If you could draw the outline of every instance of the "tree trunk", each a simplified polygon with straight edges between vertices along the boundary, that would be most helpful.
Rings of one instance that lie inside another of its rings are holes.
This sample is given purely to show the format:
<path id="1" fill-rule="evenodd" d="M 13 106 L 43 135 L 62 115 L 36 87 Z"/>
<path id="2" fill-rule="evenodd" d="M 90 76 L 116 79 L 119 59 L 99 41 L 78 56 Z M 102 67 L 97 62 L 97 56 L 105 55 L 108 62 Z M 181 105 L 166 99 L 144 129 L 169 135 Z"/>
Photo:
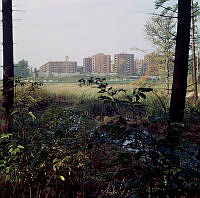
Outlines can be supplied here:
<path id="1" fill-rule="evenodd" d="M 166 77 L 167 91 L 168 96 L 170 92 L 170 84 L 169 80 L 170 76 L 169 65 L 169 59 L 167 55 L 164 56 L 166 56 L 165 59 L 165 67 L 166 75 L 167 75 Z"/>
<path id="2" fill-rule="evenodd" d="M 14 72 L 13 51 L 13 34 L 12 13 L 12 0 L 2 0 L 2 9 L 3 29 L 3 99 L 2 103 L 3 111 L 1 127 L 1 132 L 8 132 L 9 128 L 9 120 L 12 108 L 13 108 L 14 100 Z"/>
<path id="3" fill-rule="evenodd" d="M 190 38 L 191 16 L 191 0 L 178 0 L 178 14 L 177 35 L 176 40 L 175 61 L 174 68 L 173 81 L 171 98 L 170 109 L 170 116 L 171 122 L 179 122 L 183 121 L 184 115 L 185 101 L 187 89 L 187 84 L 188 64 L 189 48 Z"/>
<path id="4" fill-rule="evenodd" d="M 192 70 L 192 78 L 194 86 L 194 95 L 193 97 L 195 103 L 198 99 L 198 89 L 197 76 L 197 72 L 196 57 L 195 41 L 195 19 L 193 15 L 192 17 L 192 57 L 193 61 Z M 192 13 L 194 13 L 193 2 L 193 0 L 192 1 Z"/>
<path id="5" fill-rule="evenodd" d="M 197 47 L 197 85 L 199 82 L 199 54 L 200 56 L 199 51 L 199 47 Z"/>

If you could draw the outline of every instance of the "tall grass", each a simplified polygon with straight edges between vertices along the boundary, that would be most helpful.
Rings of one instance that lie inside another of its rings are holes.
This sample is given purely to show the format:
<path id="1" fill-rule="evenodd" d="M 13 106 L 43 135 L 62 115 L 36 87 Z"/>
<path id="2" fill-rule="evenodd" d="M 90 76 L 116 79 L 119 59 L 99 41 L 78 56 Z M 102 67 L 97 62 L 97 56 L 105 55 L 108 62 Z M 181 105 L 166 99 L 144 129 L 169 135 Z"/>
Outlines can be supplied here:
<path id="1" fill-rule="evenodd" d="M 57 84 L 48 84 L 44 86 L 44 90 L 48 91 L 46 92 L 58 98 L 60 98 L 73 104 L 80 104 L 87 103 L 92 101 L 97 100 L 97 99 L 99 95 L 97 92 L 99 91 L 97 87 L 98 86 L 83 86 L 81 87 L 77 84 L 69 83 L 71 84 L 65 83 L 61 83 Z M 135 87 L 134 86 L 130 84 L 123 84 L 119 85 L 115 84 L 116 85 L 110 85 L 114 88 L 122 88 L 130 91 L 131 90 Z"/>
<path id="2" fill-rule="evenodd" d="M 62 103 L 63 102 L 67 102 L 67 103 L 77 107 L 82 110 L 93 116 L 98 115 L 102 116 L 107 114 L 108 104 L 104 104 L 100 101 L 98 100 L 98 96 L 101 96 L 98 92 L 99 90 L 96 85 L 92 86 L 84 86 L 80 87 L 78 84 L 66 83 L 62 83 L 56 84 L 58 83 L 54 84 L 46 84 L 44 87 L 45 92 L 56 100 Z M 164 96 L 164 94 L 159 88 L 156 94 L 151 93 L 147 93 L 147 98 L 142 101 L 140 101 L 146 105 L 146 116 L 152 115 L 164 117 L 166 113 L 166 109 L 168 109 L 169 103 L 169 97 Z M 135 84 L 129 83 L 131 84 L 115 84 L 109 85 L 109 87 L 113 87 L 115 89 L 122 89 L 127 90 L 127 94 L 131 94 L 133 90 L 134 89 L 141 86 L 139 84 Z M 123 98 L 122 94 L 118 96 Z"/>

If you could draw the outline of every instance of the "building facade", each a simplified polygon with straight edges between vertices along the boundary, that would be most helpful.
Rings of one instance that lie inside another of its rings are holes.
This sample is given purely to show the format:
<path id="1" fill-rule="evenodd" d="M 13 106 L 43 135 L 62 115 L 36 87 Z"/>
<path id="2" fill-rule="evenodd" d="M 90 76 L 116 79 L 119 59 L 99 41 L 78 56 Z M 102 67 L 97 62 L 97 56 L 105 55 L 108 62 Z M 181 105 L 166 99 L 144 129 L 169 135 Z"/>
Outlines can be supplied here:
<path id="1" fill-rule="evenodd" d="M 41 66 L 40 69 L 41 72 L 58 73 L 66 73 L 66 67 L 65 62 L 58 61 L 54 62 L 56 61 L 52 62 L 49 62 Z"/>
<path id="2" fill-rule="evenodd" d="M 144 67 L 143 69 L 144 65 L 144 59 L 141 59 L 137 58 L 136 60 L 135 58 L 134 65 L 137 75 L 144 75 L 144 70 L 143 72 Z"/>
<path id="3" fill-rule="evenodd" d="M 49 62 L 41 66 L 39 71 L 41 72 L 50 73 L 76 73 L 77 71 L 77 62 L 73 61 L 53 61 L 55 62 L 51 61 L 53 62 Z"/>
<path id="4" fill-rule="evenodd" d="M 101 53 L 99 54 L 95 54 L 97 55 L 92 56 L 92 72 L 95 73 L 110 73 L 111 71 L 111 55 L 105 55 Z"/>
<path id="5" fill-rule="evenodd" d="M 82 66 L 77 66 L 77 72 L 80 73 L 84 73 L 85 72 L 85 68 Z"/>
<path id="6" fill-rule="evenodd" d="M 85 72 L 87 73 L 91 73 L 92 71 L 92 57 L 86 57 L 88 58 L 83 58 L 83 67 L 85 68 Z"/>
<path id="7" fill-rule="evenodd" d="M 120 76 L 121 75 L 131 75 L 136 72 L 136 70 L 134 62 L 134 54 L 129 54 L 122 53 L 118 54 L 115 54 L 114 57 L 114 68 Z"/>
<path id="8" fill-rule="evenodd" d="M 66 63 L 65 61 L 66 67 L 66 73 L 76 73 L 77 71 L 77 62 L 73 61 L 67 61 Z"/>

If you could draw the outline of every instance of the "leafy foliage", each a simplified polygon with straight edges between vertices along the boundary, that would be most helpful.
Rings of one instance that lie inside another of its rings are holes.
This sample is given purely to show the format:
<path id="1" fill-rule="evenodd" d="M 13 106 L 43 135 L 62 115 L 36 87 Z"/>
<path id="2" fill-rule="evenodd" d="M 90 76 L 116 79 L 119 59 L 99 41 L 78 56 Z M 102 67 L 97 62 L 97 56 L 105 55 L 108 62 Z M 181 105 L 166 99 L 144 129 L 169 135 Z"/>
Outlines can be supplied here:
<path id="1" fill-rule="evenodd" d="M 175 48 L 175 35 L 175 31 L 176 23 L 173 17 L 175 15 L 173 14 L 168 13 L 169 11 L 166 14 L 172 17 L 167 17 L 164 21 L 162 16 L 155 16 L 151 17 L 149 21 L 148 20 L 145 26 L 145 32 L 147 39 L 151 41 L 152 43 L 156 48 L 156 53 L 153 54 L 158 54 L 155 58 L 152 53 L 152 57 L 150 57 L 151 62 L 152 62 L 158 67 L 159 75 L 162 77 L 164 73 L 164 76 L 169 87 L 169 77 L 172 76 L 173 66 L 173 59 Z M 151 61 L 156 58 L 155 62 Z"/>
<path id="2" fill-rule="evenodd" d="M 26 78 L 31 76 L 29 65 L 28 66 L 28 61 L 27 61 L 23 59 L 24 60 L 19 61 L 16 65 L 15 63 L 15 67 L 14 71 L 15 77 L 22 76 L 20 77 Z"/>
<path id="3" fill-rule="evenodd" d="M 149 88 L 141 88 L 135 89 L 131 92 L 133 93 L 128 93 L 127 90 L 123 89 L 113 89 L 113 87 L 108 87 L 108 84 L 106 83 L 102 83 L 98 85 L 99 90 L 98 93 L 102 95 L 98 97 L 98 98 L 104 102 L 110 104 L 111 108 L 111 110 L 110 114 L 117 114 L 122 115 L 125 107 L 125 111 L 131 112 L 136 115 L 141 115 L 144 110 L 145 105 L 141 103 L 140 100 L 141 99 L 146 99 L 146 97 L 145 93 L 153 91 L 153 89 Z"/>
<path id="4" fill-rule="evenodd" d="M 156 0 L 155 3 L 155 7 L 158 8 L 161 6 L 162 6 L 167 2 L 170 0 Z"/>

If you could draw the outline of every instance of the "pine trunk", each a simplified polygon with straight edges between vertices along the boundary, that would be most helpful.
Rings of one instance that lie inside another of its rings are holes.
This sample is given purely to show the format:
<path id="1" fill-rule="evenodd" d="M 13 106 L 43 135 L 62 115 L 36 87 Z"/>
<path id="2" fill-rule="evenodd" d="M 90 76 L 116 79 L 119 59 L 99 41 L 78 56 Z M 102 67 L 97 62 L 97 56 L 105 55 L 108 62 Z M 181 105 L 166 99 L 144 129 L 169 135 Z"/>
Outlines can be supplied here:
<path id="1" fill-rule="evenodd" d="M 14 71 L 13 50 L 13 34 L 12 13 L 12 0 L 2 0 L 2 9 L 3 29 L 3 98 L 2 103 L 3 111 L 1 127 L 1 132 L 8 132 L 9 128 L 9 122 L 11 111 L 13 107 L 14 101 Z"/>
<path id="2" fill-rule="evenodd" d="M 175 61 L 174 68 L 173 81 L 171 98 L 170 109 L 170 118 L 172 122 L 179 122 L 183 121 L 184 115 L 185 102 L 187 89 L 187 84 L 188 64 L 189 50 L 190 38 L 191 16 L 191 0 L 178 0 L 178 14 L 177 35 L 176 40 Z"/>
<path id="3" fill-rule="evenodd" d="M 195 38 L 195 19 L 193 15 L 192 18 L 192 57 L 193 61 L 192 68 L 192 78 L 194 86 L 194 97 L 193 95 L 194 102 L 197 102 L 198 98 L 198 89 L 197 74 L 196 56 Z M 192 1 L 192 13 L 194 13 L 193 2 L 193 0 Z"/>

